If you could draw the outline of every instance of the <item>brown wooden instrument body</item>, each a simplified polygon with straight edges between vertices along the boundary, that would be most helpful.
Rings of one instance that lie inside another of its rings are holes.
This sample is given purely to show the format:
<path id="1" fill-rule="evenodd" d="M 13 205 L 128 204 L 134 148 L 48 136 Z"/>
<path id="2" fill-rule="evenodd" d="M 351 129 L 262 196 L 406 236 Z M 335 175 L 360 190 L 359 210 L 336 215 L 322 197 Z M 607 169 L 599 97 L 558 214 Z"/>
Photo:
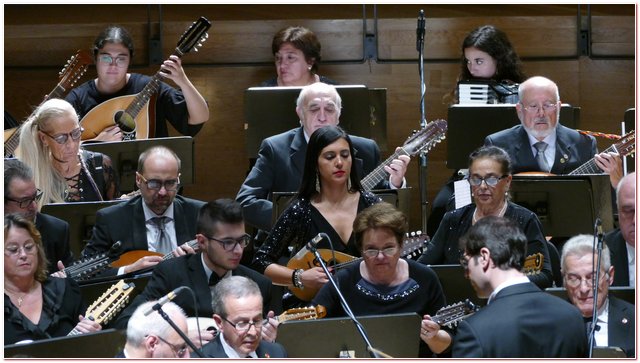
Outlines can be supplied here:
<path id="1" fill-rule="evenodd" d="M 121 255 L 119 259 L 111 263 L 111 267 L 120 267 L 135 263 L 137 261 L 142 258 L 146 256 L 165 256 L 161 253 L 145 250 L 132 250 L 134 251 L 129 251 Z"/>
<path id="2" fill-rule="evenodd" d="M 120 96 L 106 101 L 96 106 L 87 113 L 82 119 L 80 123 L 84 130 L 82 134 L 82 140 L 92 139 L 98 136 L 104 129 L 117 124 L 117 121 L 126 108 L 131 104 L 137 95 L 130 95 Z M 151 120 L 155 121 L 155 107 L 149 107 L 154 102 L 148 102 L 143 105 L 141 110 L 134 119 L 135 125 L 135 139 L 146 139 L 152 137 L 151 128 Z"/>

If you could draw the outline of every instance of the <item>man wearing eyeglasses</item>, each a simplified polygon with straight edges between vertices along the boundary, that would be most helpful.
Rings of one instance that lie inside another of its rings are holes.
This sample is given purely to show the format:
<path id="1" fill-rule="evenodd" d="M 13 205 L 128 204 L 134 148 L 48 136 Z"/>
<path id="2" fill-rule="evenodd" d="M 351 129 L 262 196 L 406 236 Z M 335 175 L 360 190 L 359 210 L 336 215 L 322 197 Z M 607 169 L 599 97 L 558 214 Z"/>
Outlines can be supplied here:
<path id="1" fill-rule="evenodd" d="M 263 302 L 260 290 L 255 282 L 243 276 L 232 276 L 223 280 L 214 287 L 211 292 L 212 300 L 213 318 L 220 328 L 220 333 L 215 339 L 202 347 L 202 351 L 205 357 L 212 358 L 286 358 L 287 354 L 283 346 L 277 343 L 265 341 L 262 337 L 263 326 L 268 325 L 270 320 L 264 318 L 262 310 Z"/>
<path id="2" fill-rule="evenodd" d="M 69 244 L 69 224 L 65 221 L 49 215 L 43 214 L 38 211 L 38 202 L 41 198 L 43 193 L 35 185 L 32 171 L 28 166 L 18 159 L 5 159 L 4 164 L 4 211 L 5 215 L 14 213 L 19 214 L 34 223 L 41 235 L 46 257 L 49 261 L 48 268 L 49 273 L 57 271 L 61 263 L 65 266 L 69 266 L 73 261 L 73 256 Z"/>
<path id="3" fill-rule="evenodd" d="M 627 357 L 635 357 L 635 310 L 634 306 L 609 294 L 609 288 L 613 283 L 615 270 L 611 263 L 611 256 L 607 245 L 603 244 L 599 278 L 597 282 L 597 314 L 594 346 L 609 346 L 620 347 L 625 353 Z M 593 262 L 595 258 L 593 246 L 595 236 L 589 235 L 578 235 L 568 240 L 563 248 L 561 260 L 563 280 L 569 300 L 579 309 L 587 324 L 588 332 L 593 324 L 594 290 L 595 269 Z"/>
<path id="4" fill-rule="evenodd" d="M 588 135 L 584 135 L 559 123 L 561 102 L 557 85 L 552 81 L 544 77 L 536 76 L 528 79 L 519 86 L 519 96 L 520 102 L 516 104 L 516 111 L 521 124 L 508 129 L 490 135 L 485 138 L 485 145 L 493 145 L 498 146 L 506 150 L 512 159 L 513 173 L 536 171 L 546 172 L 554 174 L 568 174 L 597 155 L 597 147 L 595 137 Z M 617 153 L 600 153 L 595 161 L 599 168 L 610 175 L 611 183 L 614 188 L 622 176 L 621 160 Z"/>
<path id="5" fill-rule="evenodd" d="M 153 252 L 137 260 L 125 261 L 126 265 L 117 270 L 113 269 L 107 270 L 103 275 L 125 274 L 153 267 L 162 260 L 163 256 L 173 257 L 195 252 L 192 242 L 196 234 L 196 223 L 198 211 L 204 202 L 176 195 L 180 184 L 180 158 L 170 149 L 163 146 L 156 146 L 145 151 L 139 156 L 136 183 L 141 195 L 119 204 L 102 209 L 97 213 L 92 235 L 82 253 L 83 257 L 92 256 L 97 253 L 107 252 L 116 241 L 121 241 L 120 253 L 136 250 L 147 250 Z"/>
<path id="6" fill-rule="evenodd" d="M 628 286 L 635 287 L 636 263 L 636 243 L 635 228 L 636 214 L 635 210 L 636 198 L 636 173 L 634 172 L 623 177 L 616 188 L 616 200 L 617 204 L 619 228 L 612 230 L 605 235 L 604 239 L 611 251 L 611 256 L 612 264 L 616 270 L 613 286 Z"/>
<path id="7" fill-rule="evenodd" d="M 198 213 L 196 236 L 199 253 L 191 254 L 168 260 L 156 266 L 152 276 L 145 288 L 123 312 L 116 321 L 115 326 L 120 328 L 124 326 L 137 305 L 145 301 L 159 299 L 180 286 L 189 286 L 196 293 L 197 309 L 193 304 L 193 298 L 188 294 L 179 294 L 173 301 L 183 308 L 189 317 L 212 317 L 213 313 L 211 306 L 211 288 L 232 276 L 244 276 L 254 281 L 259 285 L 264 305 L 260 312 L 273 318 L 274 314 L 271 310 L 271 281 L 262 274 L 240 264 L 244 249 L 250 243 L 250 236 L 246 234 L 241 206 L 235 201 L 228 199 L 219 199 L 205 204 Z M 277 323 L 276 319 L 270 319 L 270 323 L 263 326 L 265 336 L 270 341 L 275 340 Z M 206 342 L 214 338 L 214 331 L 206 330 L 210 326 L 217 329 L 215 324 L 207 325 L 205 321 L 201 325 L 202 340 Z M 190 330 L 190 336 L 196 345 L 201 346 L 197 330 Z"/>

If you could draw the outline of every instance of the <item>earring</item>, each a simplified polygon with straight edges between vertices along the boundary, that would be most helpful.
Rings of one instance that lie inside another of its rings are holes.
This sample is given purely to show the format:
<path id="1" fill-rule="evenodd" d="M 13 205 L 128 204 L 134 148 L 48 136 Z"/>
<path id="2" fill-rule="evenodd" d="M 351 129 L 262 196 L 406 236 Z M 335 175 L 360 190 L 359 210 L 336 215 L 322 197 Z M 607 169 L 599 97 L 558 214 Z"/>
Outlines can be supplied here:
<path id="1" fill-rule="evenodd" d="M 308 70 L 311 71 L 312 67 L 313 66 L 308 66 Z"/>
<path id="2" fill-rule="evenodd" d="M 316 174 L 316 176 L 315 187 L 317 192 L 320 193 L 321 189 L 320 191 L 320 182 L 319 178 L 320 179 L 318 174 Z"/>

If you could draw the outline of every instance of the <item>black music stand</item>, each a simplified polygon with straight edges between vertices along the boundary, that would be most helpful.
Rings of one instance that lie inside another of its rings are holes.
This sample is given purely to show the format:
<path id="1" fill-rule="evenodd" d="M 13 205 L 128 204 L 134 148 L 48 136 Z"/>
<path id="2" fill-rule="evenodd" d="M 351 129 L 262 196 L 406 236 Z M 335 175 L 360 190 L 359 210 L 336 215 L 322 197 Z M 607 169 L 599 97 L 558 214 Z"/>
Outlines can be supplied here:
<path id="1" fill-rule="evenodd" d="M 546 236 L 563 237 L 569 237 L 579 234 L 593 234 L 595 221 L 599 217 L 602 222 L 602 227 L 605 231 L 613 229 L 613 221 L 610 178 L 604 174 L 595 174 L 593 175 L 535 176 L 514 176 L 511 185 L 512 201 L 536 213 L 543 226 L 543 232 Z"/>
<path id="2" fill-rule="evenodd" d="M 69 223 L 69 242 L 70 248 L 77 260 L 82 250 L 85 246 L 87 242 L 91 237 L 96 220 L 96 214 L 98 210 L 123 202 L 125 200 L 115 200 L 114 201 L 92 202 L 57 203 L 47 204 L 42 207 L 41 212 L 45 214 L 51 215 L 61 219 Z"/>
<path id="3" fill-rule="evenodd" d="M 477 105 L 464 105 L 459 104 L 450 106 L 448 111 L 447 146 L 447 167 L 451 169 L 468 169 L 468 160 L 470 153 L 484 144 L 484 139 L 490 134 L 510 128 L 520 123 L 517 114 L 515 105 L 511 104 Z M 578 128 L 579 120 L 579 108 L 575 108 L 567 104 L 563 104 L 560 113 L 560 121 L 562 125 L 572 128 Z"/>
<path id="4" fill-rule="evenodd" d="M 620 299 L 625 301 L 633 305 L 636 303 L 635 299 L 636 295 L 634 287 L 626 286 L 609 286 L 609 294 Z M 568 300 L 567 292 L 565 287 L 552 287 L 550 288 L 546 288 L 545 291 L 564 300 Z"/>
<path id="5" fill-rule="evenodd" d="M 107 329 L 102 331 L 70 336 L 59 337 L 35 341 L 31 343 L 21 344 L 5 345 L 4 350 L 4 357 L 7 358 L 108 358 L 114 358 L 119 352 L 123 350 L 126 340 L 125 332 L 113 329 Z"/>
<path id="6" fill-rule="evenodd" d="M 329 318 L 314 320 L 288 321 L 281 324 L 278 328 L 277 341 L 285 347 L 289 358 L 335 358 L 344 357 L 367 358 L 371 357 L 362 338 L 351 319 L 346 318 Z M 373 347 L 395 358 L 418 358 L 421 317 L 414 313 L 397 314 L 365 316 L 357 317 L 366 330 L 372 343 Z"/>
<path id="7" fill-rule="evenodd" d="M 136 189 L 135 182 L 135 175 L 139 155 L 150 147 L 161 145 L 168 147 L 176 153 L 181 161 L 181 173 L 180 180 L 182 185 L 189 185 L 194 183 L 195 179 L 194 154 L 194 138 L 187 136 L 171 137 L 163 138 L 143 139 L 115 142 L 87 143 L 82 145 L 84 149 L 105 154 L 111 158 L 114 168 L 118 174 L 120 190 L 124 193 L 128 193 Z"/>

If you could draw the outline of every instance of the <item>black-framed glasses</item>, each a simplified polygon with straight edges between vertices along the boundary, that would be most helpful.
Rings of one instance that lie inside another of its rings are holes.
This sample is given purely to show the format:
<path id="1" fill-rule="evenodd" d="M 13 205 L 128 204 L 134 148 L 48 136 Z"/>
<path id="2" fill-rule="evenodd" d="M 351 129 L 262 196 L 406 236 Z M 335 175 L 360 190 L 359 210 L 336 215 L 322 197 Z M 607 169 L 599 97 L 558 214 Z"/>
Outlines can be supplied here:
<path id="1" fill-rule="evenodd" d="M 111 65 L 115 64 L 117 67 L 122 68 L 126 67 L 128 65 L 129 61 L 128 57 L 119 56 L 115 57 L 110 56 L 112 55 L 106 54 L 102 54 L 100 55 L 99 56 L 99 61 L 104 64 Z"/>
<path id="2" fill-rule="evenodd" d="M 186 344 L 186 343 L 180 346 L 176 345 L 175 345 L 171 343 L 159 336 L 157 336 L 157 338 L 169 346 L 176 357 L 182 357 L 188 352 L 188 348 Z"/>
<path id="3" fill-rule="evenodd" d="M 586 276 L 580 276 L 572 274 L 567 274 L 565 277 L 565 281 L 566 285 L 575 288 L 579 287 L 582 284 L 583 280 L 588 288 L 592 288 L 594 281 L 596 275 L 592 273 Z M 599 276 L 601 281 L 604 277 L 608 277 L 608 273 L 604 273 Z"/>
<path id="4" fill-rule="evenodd" d="M 39 130 L 43 133 L 54 140 L 57 143 L 63 145 L 68 141 L 69 137 L 74 141 L 78 141 L 81 137 L 84 130 L 81 126 L 77 128 L 68 133 L 64 133 L 55 135 L 51 135 L 45 131 Z"/>
<path id="5" fill-rule="evenodd" d="M 373 258 L 377 257 L 379 253 L 381 253 L 386 256 L 390 257 L 396 254 L 398 250 L 398 246 L 377 250 L 379 249 L 367 249 L 363 251 L 363 255 L 369 258 Z"/>
<path id="6" fill-rule="evenodd" d="M 180 185 L 180 181 L 179 177 L 175 179 L 164 180 L 154 179 L 147 180 L 144 176 L 139 173 L 137 173 L 140 177 L 147 187 L 149 189 L 155 190 L 159 190 L 163 187 L 168 191 L 176 191 Z"/>
<path id="7" fill-rule="evenodd" d="M 36 189 L 36 193 L 34 196 L 20 200 L 18 200 L 10 198 L 6 198 L 7 201 L 10 201 L 18 204 L 20 208 L 25 208 L 35 201 L 37 203 L 42 197 L 43 193 L 40 189 Z"/>
<path id="8" fill-rule="evenodd" d="M 556 103 L 546 102 L 547 103 L 539 104 L 531 104 L 527 106 L 525 106 L 522 102 L 521 105 L 522 105 L 524 110 L 530 112 L 534 113 L 538 113 L 541 109 L 545 112 L 550 112 L 556 109 L 557 107 L 557 101 Z"/>
<path id="9" fill-rule="evenodd" d="M 465 271 L 469 269 L 468 268 L 469 261 L 471 258 L 472 257 L 466 258 L 468 257 L 464 254 L 462 254 L 459 259 L 459 262 L 461 266 Z"/>
<path id="10" fill-rule="evenodd" d="M 241 332 L 245 332 L 249 330 L 252 325 L 257 329 L 255 330 L 261 329 L 264 325 L 268 323 L 268 319 L 264 319 L 257 321 L 249 321 L 251 322 L 243 321 L 235 323 L 229 321 L 227 318 L 223 317 L 221 318 L 224 320 L 234 327 L 237 331 Z"/>
<path id="11" fill-rule="evenodd" d="M 470 185 L 475 186 L 480 186 L 484 180 L 487 186 L 494 187 L 498 184 L 499 181 L 509 176 L 507 175 L 503 175 L 499 177 L 495 176 L 492 175 L 484 178 L 473 176 L 468 179 Z"/>
<path id="12" fill-rule="evenodd" d="M 248 246 L 251 240 L 251 236 L 249 234 L 245 234 L 240 237 L 235 239 L 231 238 L 219 239 L 202 234 L 204 237 L 210 240 L 213 240 L 221 244 L 223 248 L 228 251 L 231 251 L 235 249 L 236 245 L 240 245 L 243 249 Z"/>

